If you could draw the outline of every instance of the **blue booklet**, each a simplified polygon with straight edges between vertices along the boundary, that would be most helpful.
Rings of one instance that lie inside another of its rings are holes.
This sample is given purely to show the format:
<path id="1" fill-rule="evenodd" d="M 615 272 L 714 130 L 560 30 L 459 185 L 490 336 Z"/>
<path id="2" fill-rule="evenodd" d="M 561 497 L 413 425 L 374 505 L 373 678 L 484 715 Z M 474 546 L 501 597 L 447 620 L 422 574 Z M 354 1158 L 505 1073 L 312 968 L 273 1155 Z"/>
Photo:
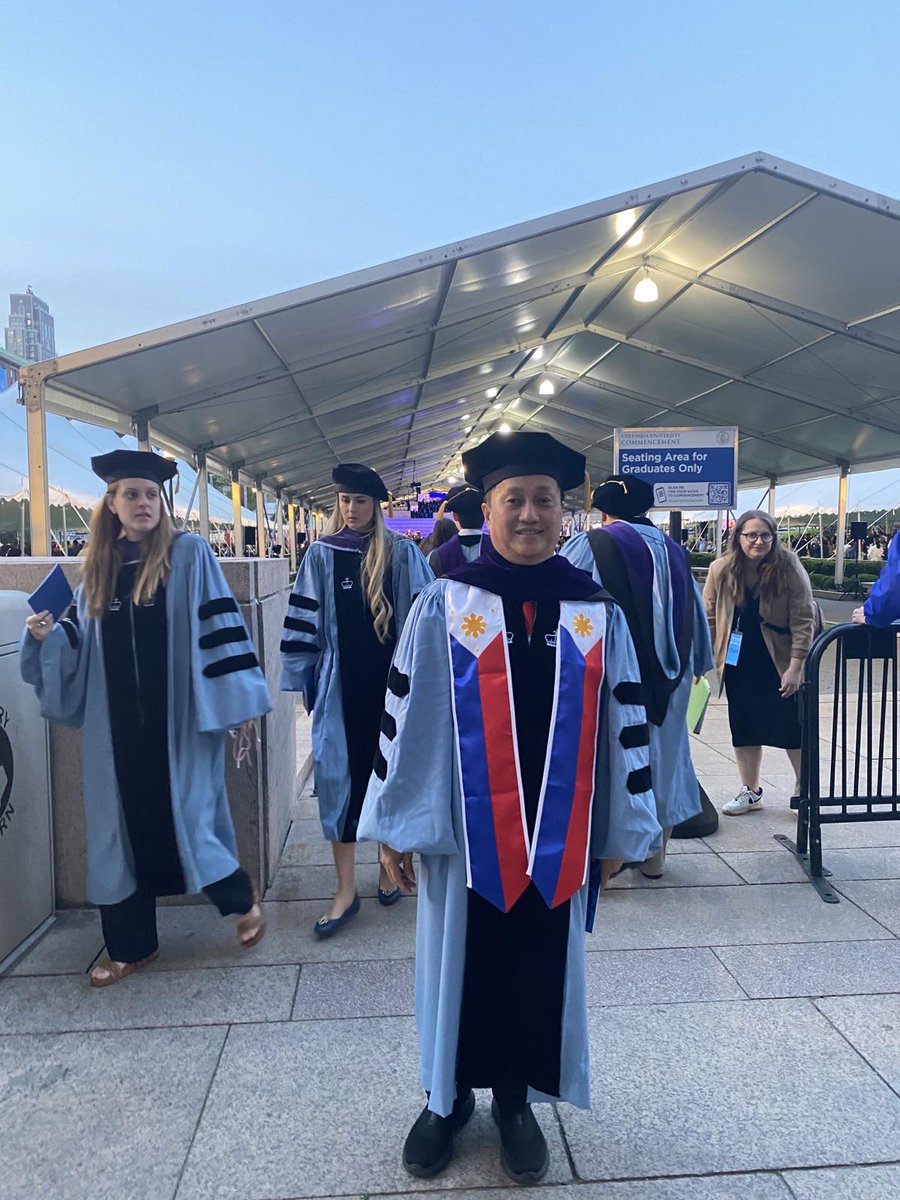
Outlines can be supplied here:
<path id="1" fill-rule="evenodd" d="M 35 591 L 28 598 L 28 603 L 35 613 L 49 611 L 56 622 L 73 602 L 73 592 L 60 565 L 56 565 Z"/>

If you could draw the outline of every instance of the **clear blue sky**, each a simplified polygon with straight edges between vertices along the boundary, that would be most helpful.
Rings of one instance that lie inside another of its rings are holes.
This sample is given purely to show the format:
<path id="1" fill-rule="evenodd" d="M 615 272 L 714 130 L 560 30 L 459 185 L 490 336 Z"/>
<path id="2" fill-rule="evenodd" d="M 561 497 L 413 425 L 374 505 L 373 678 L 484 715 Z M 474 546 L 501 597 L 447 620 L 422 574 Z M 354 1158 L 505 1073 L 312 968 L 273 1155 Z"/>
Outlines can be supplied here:
<path id="1" fill-rule="evenodd" d="M 275 0 L 263 5 L 226 0 L 45 1 L 3 6 L 0 116 L 5 179 L 0 192 L 0 297 L 31 283 L 55 314 L 58 352 L 71 351 L 537 216 L 759 149 L 879 191 L 900 197 L 900 107 L 896 102 L 900 4 L 893 0 L 650 0 L 630 4 L 605 0 L 384 1 Z"/>

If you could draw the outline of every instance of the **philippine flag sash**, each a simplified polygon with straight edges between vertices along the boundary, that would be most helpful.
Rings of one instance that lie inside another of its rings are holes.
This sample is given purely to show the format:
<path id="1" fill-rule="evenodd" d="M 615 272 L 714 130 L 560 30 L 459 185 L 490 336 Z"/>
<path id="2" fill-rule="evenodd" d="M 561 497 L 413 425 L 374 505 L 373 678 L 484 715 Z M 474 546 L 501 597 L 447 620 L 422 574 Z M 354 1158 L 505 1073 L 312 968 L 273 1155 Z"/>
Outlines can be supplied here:
<path id="1" fill-rule="evenodd" d="M 450 581 L 444 596 L 453 686 L 453 709 L 463 803 L 463 825 L 469 886 L 506 913 L 525 891 L 531 878 L 549 906 L 556 907 L 574 894 L 586 881 L 595 768 L 606 610 L 601 602 L 562 602 L 556 650 L 557 665 L 550 735 L 534 836 L 529 840 L 515 733 L 515 715 L 502 602 L 498 595 Z"/>

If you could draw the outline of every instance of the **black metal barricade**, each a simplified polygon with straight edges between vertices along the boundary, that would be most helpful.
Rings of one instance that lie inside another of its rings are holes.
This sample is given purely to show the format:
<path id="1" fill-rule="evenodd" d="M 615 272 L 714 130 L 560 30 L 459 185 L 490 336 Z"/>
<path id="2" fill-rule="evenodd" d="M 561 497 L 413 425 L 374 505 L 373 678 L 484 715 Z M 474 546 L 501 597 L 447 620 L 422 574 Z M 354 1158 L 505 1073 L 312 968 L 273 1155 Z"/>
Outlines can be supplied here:
<path id="1" fill-rule="evenodd" d="M 824 901 L 838 904 L 839 897 L 826 879 L 831 873 L 822 867 L 822 825 L 900 820 L 900 798 L 897 793 L 897 760 L 898 710 L 897 685 L 899 625 L 880 629 L 863 625 L 841 624 L 821 634 L 810 649 L 800 692 L 800 714 L 802 737 L 800 798 L 794 805 L 798 811 L 796 844 L 782 834 L 775 838 L 795 854 Z M 830 704 L 823 705 L 822 685 L 834 680 Z M 834 647 L 833 675 L 830 667 L 823 672 L 823 656 Z"/>

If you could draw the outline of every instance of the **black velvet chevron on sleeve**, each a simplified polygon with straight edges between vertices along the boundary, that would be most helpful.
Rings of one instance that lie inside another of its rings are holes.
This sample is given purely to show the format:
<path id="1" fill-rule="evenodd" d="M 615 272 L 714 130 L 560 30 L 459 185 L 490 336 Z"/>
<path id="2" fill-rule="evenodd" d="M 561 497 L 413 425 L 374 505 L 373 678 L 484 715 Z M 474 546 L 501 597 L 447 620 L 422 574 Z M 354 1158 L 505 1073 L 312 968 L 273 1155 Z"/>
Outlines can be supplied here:
<path id="1" fill-rule="evenodd" d="M 280 652 L 286 654 L 319 653 L 319 647 L 316 642 L 303 639 L 297 639 L 295 640 L 282 640 L 280 644 Z"/>
<path id="2" fill-rule="evenodd" d="M 238 608 L 237 603 L 232 596 L 218 598 L 208 601 L 200 606 L 198 612 L 198 616 L 201 621 L 207 620 L 215 616 L 230 613 L 238 613 Z"/>
<path id="3" fill-rule="evenodd" d="M 388 687 L 392 694 L 399 698 L 404 698 L 409 694 L 410 688 L 410 680 L 408 675 L 399 671 L 396 667 L 392 666 L 388 678 Z"/>
<path id="4" fill-rule="evenodd" d="M 380 727 L 381 732 L 386 736 L 389 741 L 393 741 L 396 737 L 397 729 L 396 720 L 389 712 L 384 711 L 382 715 Z"/>
<path id="5" fill-rule="evenodd" d="M 384 756 L 379 749 L 376 754 L 373 769 L 375 775 L 384 783 L 387 773 L 387 762 Z"/>
<path id="6" fill-rule="evenodd" d="M 200 637 L 199 642 L 200 649 L 204 650 L 213 649 L 219 646 L 249 640 L 246 629 L 242 626 L 228 626 L 204 635 Z"/>
<path id="7" fill-rule="evenodd" d="M 294 607 L 307 610 L 307 611 L 316 612 L 320 606 L 318 601 L 314 598 L 292 593 L 289 598 L 289 604 Z"/>
<path id="8" fill-rule="evenodd" d="M 643 704 L 643 691 L 642 686 L 639 682 L 633 681 L 620 681 L 613 690 L 613 695 L 618 702 L 623 705 L 639 705 Z"/>
<path id="9" fill-rule="evenodd" d="M 620 743 L 625 750 L 630 749 L 648 746 L 650 741 L 649 725 L 645 723 L 629 725 L 623 728 L 619 736 Z"/>
<path id="10" fill-rule="evenodd" d="M 315 635 L 317 631 L 315 624 L 311 622 L 299 619 L 288 615 L 284 621 L 284 628 L 291 631 L 306 634 Z"/>
<path id="11" fill-rule="evenodd" d="M 231 656 L 208 665 L 204 668 L 203 675 L 209 678 L 216 678 L 243 670 L 256 668 L 260 667 L 257 657 L 253 652 L 247 654 Z"/>
<path id="12" fill-rule="evenodd" d="M 641 794 L 650 790 L 652 785 L 651 769 L 649 765 L 645 766 L 630 772 L 627 781 L 628 792 L 633 795 Z"/>

